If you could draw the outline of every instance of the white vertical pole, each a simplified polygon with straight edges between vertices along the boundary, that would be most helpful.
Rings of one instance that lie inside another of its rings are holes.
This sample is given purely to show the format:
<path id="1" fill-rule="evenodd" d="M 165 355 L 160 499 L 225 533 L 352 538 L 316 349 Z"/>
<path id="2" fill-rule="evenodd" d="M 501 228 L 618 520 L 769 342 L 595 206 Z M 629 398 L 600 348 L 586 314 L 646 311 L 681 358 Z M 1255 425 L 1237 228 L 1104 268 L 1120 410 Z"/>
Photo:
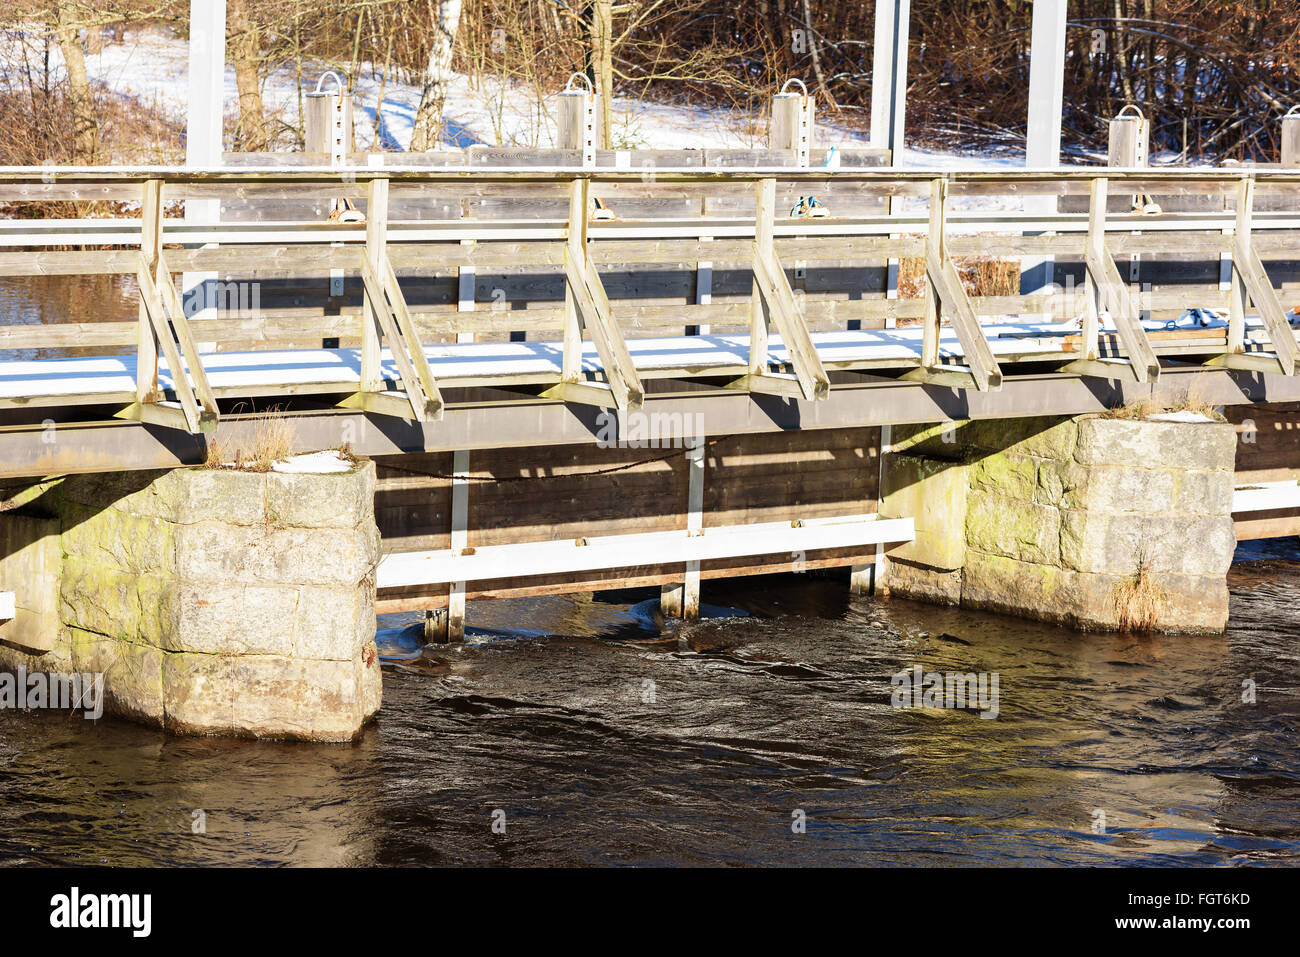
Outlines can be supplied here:
<path id="1" fill-rule="evenodd" d="M 907 56 L 910 20 L 910 0 L 878 0 L 876 6 L 873 63 L 873 79 L 871 105 L 870 146 L 876 149 L 891 150 L 891 165 L 903 166 L 902 158 L 907 78 Z"/>
<path id="2" fill-rule="evenodd" d="M 450 545 L 452 552 L 458 554 L 468 547 L 468 479 L 470 467 L 470 453 L 466 450 L 453 451 L 453 466 Z M 455 582 L 450 585 L 447 612 L 448 623 L 447 641 L 454 643 L 464 641 L 466 609 L 466 582 Z"/>
<path id="3" fill-rule="evenodd" d="M 224 91 L 226 0 L 190 0 L 190 24 L 186 137 L 186 166 L 219 166 L 222 161 L 222 130 Z M 182 291 L 187 311 L 193 319 L 215 318 L 215 296 L 211 294 L 218 275 L 212 272 L 191 272 L 182 274 Z M 184 218 L 187 225 L 217 223 L 220 218 L 220 199 L 201 200 L 187 199 Z M 212 344 L 200 342 L 200 350 L 212 350 Z"/>
<path id="4" fill-rule="evenodd" d="M 687 527 L 688 535 L 698 535 L 703 533 L 703 507 L 705 459 L 705 436 L 698 435 L 693 437 L 696 444 L 689 449 L 687 454 L 688 470 L 688 496 Z M 685 620 L 696 620 L 699 616 L 700 592 L 700 561 L 691 559 L 686 565 L 681 614 Z"/>
<path id="5" fill-rule="evenodd" d="M 900 167 L 904 166 L 904 140 L 907 74 L 907 58 L 910 24 L 910 0 L 876 0 L 870 135 L 869 144 L 872 148 L 889 150 L 890 165 Z M 892 258 L 887 261 L 886 294 L 888 299 L 898 299 L 899 259 Z M 902 203 L 899 197 L 890 197 L 888 211 L 891 215 L 901 212 Z M 896 319 L 889 317 L 884 322 L 886 328 L 896 327 Z"/>
<path id="6" fill-rule="evenodd" d="M 1030 85 L 1027 124 L 1026 165 L 1031 168 L 1056 167 L 1060 165 L 1060 155 L 1067 11 L 1067 0 L 1036 0 L 1033 6 L 1030 58 Z M 1022 257 L 1021 266 L 1021 293 L 1027 295 L 1043 292 L 1052 284 L 1054 259 L 1049 256 Z M 1025 201 L 1026 212 L 1042 215 L 1056 213 L 1057 205 L 1055 197 L 1033 197 Z"/>

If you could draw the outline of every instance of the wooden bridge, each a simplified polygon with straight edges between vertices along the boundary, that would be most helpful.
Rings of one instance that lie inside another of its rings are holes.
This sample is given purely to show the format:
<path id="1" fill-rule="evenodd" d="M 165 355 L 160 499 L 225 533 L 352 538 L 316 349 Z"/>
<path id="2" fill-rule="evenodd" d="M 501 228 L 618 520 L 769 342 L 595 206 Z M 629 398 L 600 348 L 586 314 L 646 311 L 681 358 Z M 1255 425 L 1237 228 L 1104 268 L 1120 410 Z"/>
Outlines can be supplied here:
<path id="1" fill-rule="evenodd" d="M 794 553 L 812 564 L 865 566 L 878 543 L 908 537 L 910 529 L 853 520 L 875 511 L 875 479 L 864 465 L 885 447 L 892 424 L 1100 411 L 1149 394 L 1172 400 L 1190 394 L 1248 420 L 1252 404 L 1300 402 L 1291 294 L 1300 260 L 1300 171 L 1268 168 L 900 171 L 867 152 L 841 155 L 839 167 L 791 167 L 755 153 L 752 165 L 705 165 L 708 154 L 622 155 L 617 165 L 0 169 L 0 202 L 114 204 L 138 217 L 0 220 L 0 274 L 11 276 L 128 275 L 139 285 L 138 320 L 14 325 L 0 316 L 0 479 L 201 463 L 210 433 L 248 441 L 259 409 L 281 408 L 302 450 L 340 446 L 380 458 L 379 522 L 394 556 L 381 576 L 381 607 L 424 607 L 465 598 L 465 578 L 501 577 L 490 546 L 534 542 L 548 574 L 522 585 L 489 582 L 469 597 L 680 580 L 679 561 L 707 576 L 789 567 Z M 1060 290 L 1023 295 L 969 293 L 962 272 L 978 261 L 1018 264 L 1023 257 L 1050 258 Z M 724 472 L 720 441 L 733 457 L 769 464 L 709 498 L 703 485 L 704 453 Z M 541 508 L 496 490 L 524 476 L 548 480 L 570 507 Z M 1294 534 L 1296 496 L 1285 487 L 1250 506 L 1284 518 L 1265 534 Z M 720 513 L 757 535 L 683 543 Z M 221 221 L 195 224 L 167 216 L 177 202 L 217 201 Z M 783 474 L 808 507 L 765 500 L 755 489 Z M 185 297 L 177 274 L 205 275 L 217 301 Z M 844 455 L 855 465 L 795 478 L 799 463 Z M 577 477 L 619 472 L 603 505 Z M 1242 468 L 1244 483 L 1293 479 L 1288 467 Z M 791 218 L 790 209 L 815 194 L 831 212 L 826 218 Z M 364 222 L 335 222 L 327 214 L 344 197 L 364 213 Z M 925 281 L 899 290 L 900 267 Z M 614 218 L 595 218 L 595 196 Z M 676 460 L 653 450 L 680 445 Z"/>

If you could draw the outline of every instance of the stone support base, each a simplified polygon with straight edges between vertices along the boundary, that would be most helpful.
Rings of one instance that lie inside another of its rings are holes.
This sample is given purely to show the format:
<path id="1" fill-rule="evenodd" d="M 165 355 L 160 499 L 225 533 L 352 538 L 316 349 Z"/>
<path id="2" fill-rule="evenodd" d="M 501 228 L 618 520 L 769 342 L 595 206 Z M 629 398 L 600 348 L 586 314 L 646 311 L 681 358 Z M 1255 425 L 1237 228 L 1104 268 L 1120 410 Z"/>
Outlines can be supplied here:
<path id="1" fill-rule="evenodd" d="M 105 711 L 180 733 L 332 741 L 351 740 L 380 707 L 381 677 L 375 648 L 374 576 L 380 541 L 373 514 L 375 466 L 367 461 L 342 474 L 266 474 L 199 469 L 75 476 L 29 490 L 10 514 L 0 513 L 0 581 L 25 596 L 28 618 L 0 636 L 0 668 L 47 672 L 104 673 Z"/>
<path id="2" fill-rule="evenodd" d="M 1231 424 L 1086 418 L 1002 420 L 895 429 L 894 451 L 885 457 L 881 517 L 914 516 L 917 540 L 888 553 L 885 580 L 890 594 L 1001 612 L 1089 629 L 1115 630 L 1124 626 L 1123 594 L 1140 577 L 1157 607 L 1151 629 L 1166 632 L 1219 633 L 1226 627 L 1228 611 L 1226 575 L 1236 545 L 1231 514 L 1236 436 Z"/>

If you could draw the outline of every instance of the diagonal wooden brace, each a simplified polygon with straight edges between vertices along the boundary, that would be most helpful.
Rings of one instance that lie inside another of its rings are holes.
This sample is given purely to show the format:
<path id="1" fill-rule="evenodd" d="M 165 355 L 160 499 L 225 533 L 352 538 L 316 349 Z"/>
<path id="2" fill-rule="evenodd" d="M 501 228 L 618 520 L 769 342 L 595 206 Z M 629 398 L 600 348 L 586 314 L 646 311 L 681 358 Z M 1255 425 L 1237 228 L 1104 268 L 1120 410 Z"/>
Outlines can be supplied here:
<path id="1" fill-rule="evenodd" d="M 1085 288 L 1087 308 L 1078 358 L 1062 367 L 1061 371 L 1070 372 L 1084 376 L 1135 381 L 1140 383 L 1155 382 L 1161 373 L 1159 363 L 1141 322 L 1141 317 L 1105 243 L 1108 185 L 1107 177 L 1097 177 L 1090 184 L 1089 221 L 1085 247 Z M 1114 324 L 1121 344 L 1127 355 L 1126 368 L 1121 368 L 1121 360 L 1100 360 L 1100 314 L 1108 311 Z"/>
<path id="2" fill-rule="evenodd" d="M 1278 371 L 1285 375 L 1296 375 L 1296 344 L 1295 335 L 1275 290 L 1268 278 L 1261 259 L 1248 238 L 1238 237 L 1234 243 L 1233 254 L 1233 270 L 1239 277 L 1249 298 L 1259 311 L 1274 350 Z"/>
<path id="3" fill-rule="evenodd" d="M 1086 265 L 1092 282 L 1096 284 L 1102 308 L 1109 312 L 1121 343 L 1126 351 L 1137 382 L 1154 382 L 1159 378 L 1160 367 L 1127 288 L 1123 283 L 1113 259 L 1103 246 L 1102 250 L 1089 249 L 1086 254 Z"/>
<path id="4" fill-rule="evenodd" d="M 829 380 L 786 276 L 773 249 L 764 248 L 756 242 L 753 246 L 753 273 L 767 316 L 775 323 L 791 363 L 803 397 L 808 400 L 823 400 L 829 394 Z M 751 391 L 764 391 L 761 381 L 767 373 L 761 372 L 746 377 Z"/>
<path id="5" fill-rule="evenodd" d="M 374 268 L 369 255 L 363 254 L 361 260 L 363 284 L 370 309 L 377 320 L 383 337 L 387 339 L 414 419 L 421 422 L 441 416 L 442 406 L 441 398 L 390 263 L 385 254 L 381 254 L 379 272 Z"/>
<path id="6" fill-rule="evenodd" d="M 1295 336 L 1279 299 L 1253 243 L 1252 228 L 1255 179 L 1252 175 L 1242 177 L 1238 189 L 1236 215 L 1232 252 L 1229 334 L 1226 353 L 1206 364 L 1291 375 L 1296 373 L 1296 347 Z M 1254 353 L 1246 354 L 1244 350 L 1245 312 L 1251 302 L 1258 309 L 1274 350 L 1274 356 Z"/>
<path id="7" fill-rule="evenodd" d="M 218 407 L 203 367 L 181 303 L 166 269 L 165 262 L 160 255 L 152 271 L 143 252 L 139 259 L 137 274 L 143 310 L 167 361 L 188 430 L 193 433 L 213 430 L 218 417 Z M 153 421 L 172 421 L 170 416 Z"/>
<path id="8" fill-rule="evenodd" d="M 961 387 L 974 386 L 979 392 L 1001 389 L 1002 373 L 947 249 L 946 230 L 948 183 L 946 179 L 935 179 L 931 183 L 930 218 L 926 240 L 927 312 L 923 333 L 921 367 L 905 377 L 911 379 Z M 941 323 L 944 315 L 948 316 L 962 348 L 969 374 L 954 375 L 957 370 L 938 365 L 938 352 Z"/>
<path id="9" fill-rule="evenodd" d="M 636 410 L 642 406 L 644 391 L 625 341 L 612 317 L 609 300 L 590 257 L 583 252 L 578 254 L 567 244 L 564 249 L 564 267 L 568 289 L 574 300 L 578 332 L 589 332 L 599 354 L 614 406 L 621 410 Z M 570 388 L 567 392 L 571 398 L 586 394 Z"/>

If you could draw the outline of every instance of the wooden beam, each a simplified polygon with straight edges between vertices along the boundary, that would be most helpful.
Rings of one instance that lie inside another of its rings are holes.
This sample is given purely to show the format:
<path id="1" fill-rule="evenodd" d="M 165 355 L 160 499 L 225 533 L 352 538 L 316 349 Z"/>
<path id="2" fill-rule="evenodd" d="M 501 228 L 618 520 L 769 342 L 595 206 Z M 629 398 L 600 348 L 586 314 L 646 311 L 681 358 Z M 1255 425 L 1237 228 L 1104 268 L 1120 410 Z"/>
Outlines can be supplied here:
<path id="1" fill-rule="evenodd" d="M 577 300 L 582 283 L 575 284 L 566 277 L 565 298 L 562 331 L 562 365 L 561 380 L 567 382 L 576 382 L 582 378 L 582 321 Z M 581 262 L 587 255 L 588 207 L 588 181 L 583 177 L 572 181 L 570 188 L 569 216 L 566 227 L 565 240 L 565 261 Z"/>
<path id="2" fill-rule="evenodd" d="M 401 339 L 401 347 L 410 357 L 418 381 L 424 393 L 428 413 L 432 419 L 442 419 L 443 401 L 415 323 L 400 288 L 396 274 L 386 254 L 382 258 L 382 272 L 379 278 L 392 308 Z"/>
<path id="3" fill-rule="evenodd" d="M 873 515 L 855 515 L 795 522 L 780 522 L 702 529 L 693 534 L 685 530 L 639 533 L 558 541 L 540 541 L 480 547 L 468 552 L 453 549 L 389 554 L 380 560 L 375 582 L 379 589 L 616 568 L 705 561 L 759 555 L 910 541 L 915 535 L 913 518 L 879 520 Z"/>
<path id="4" fill-rule="evenodd" d="M 749 376 L 760 376 L 768 373 L 768 342 L 771 302 L 764 293 L 756 270 L 752 283 L 750 303 L 750 334 L 748 352 Z M 775 202 L 775 179 L 765 178 L 757 182 L 755 188 L 755 247 L 765 250 L 772 249 L 774 228 Z"/>
<path id="5" fill-rule="evenodd" d="M 1225 353 L 1208 361 L 1207 365 L 1295 375 L 1297 352 L 1294 332 L 1253 243 L 1252 234 L 1255 177 L 1247 174 L 1238 183 L 1236 218 L 1231 250 L 1231 279 L 1229 295 L 1229 326 Z M 1274 350 L 1273 356 L 1245 353 L 1245 312 L 1251 301 L 1259 312 Z"/>
<path id="6" fill-rule="evenodd" d="M 382 336 L 388 339 L 391 353 L 397 366 L 403 389 L 408 399 L 411 415 L 414 420 L 422 422 L 427 419 L 426 398 L 409 356 L 406 351 L 394 320 L 392 308 L 386 296 L 386 292 L 374 270 L 370 259 L 367 255 L 363 260 L 363 280 L 370 312 L 378 321 Z"/>
<path id="7" fill-rule="evenodd" d="M 188 380 L 184 363 L 167 322 L 162 296 L 142 253 L 137 278 L 144 310 L 154 333 L 155 339 L 160 344 L 172 376 L 176 394 L 181 404 L 188 430 L 193 433 L 200 432 L 202 411 Z M 139 401 L 141 405 L 156 403 L 158 394 L 156 387 L 151 396 Z"/>
<path id="8" fill-rule="evenodd" d="M 1094 295 L 1097 309 L 1108 311 L 1139 383 L 1155 382 L 1160 373 L 1159 361 L 1142 326 L 1140 316 L 1107 248 L 1105 240 L 1108 178 L 1100 177 L 1093 180 L 1090 191 L 1089 232 L 1085 248 L 1085 262 L 1091 289 Z"/>
<path id="9" fill-rule="evenodd" d="M 381 350 L 382 327 L 379 313 L 383 305 L 367 290 L 364 295 L 361 329 L 360 391 L 365 392 L 378 392 L 382 389 Z M 365 256 L 373 273 L 378 276 L 386 244 L 389 188 L 388 179 L 376 178 L 370 182 L 366 215 L 366 229 Z"/>
<path id="10" fill-rule="evenodd" d="M 337 407 L 364 411 L 375 414 L 411 421 L 413 412 L 410 394 L 405 392 L 394 392 L 367 391 L 354 393 L 337 402 Z"/>
<path id="11" fill-rule="evenodd" d="M 567 291 L 572 294 L 579 323 L 579 335 L 589 330 L 601 360 L 603 372 L 619 408 L 633 410 L 640 408 L 644 398 L 644 391 L 624 338 L 614 322 L 608 297 L 585 248 L 580 251 L 566 245 L 564 263 Z"/>
<path id="12" fill-rule="evenodd" d="M 931 181 L 931 215 L 926 247 L 926 272 L 928 281 L 927 304 L 928 315 L 925 323 L 922 356 L 922 368 L 933 369 L 938 365 L 938 345 L 941 317 L 947 313 L 964 353 L 964 359 L 976 387 L 980 392 L 1001 388 L 1002 374 L 954 264 L 947 252 L 946 235 L 946 213 L 948 194 L 948 181 L 944 177 Z"/>
<path id="13" fill-rule="evenodd" d="M 1276 292 L 1271 283 L 1261 260 L 1248 238 L 1238 237 L 1234 243 L 1233 258 L 1234 275 L 1239 276 L 1247 294 L 1259 311 L 1275 352 L 1278 371 L 1285 375 L 1294 375 L 1296 371 L 1296 346 L 1295 333 L 1290 324 Z"/>
<path id="14" fill-rule="evenodd" d="M 181 297 L 176 290 L 164 256 L 160 253 L 156 265 L 155 284 L 162 291 L 164 304 L 170 314 L 170 324 L 179 343 L 182 356 L 187 361 L 189 375 L 200 403 L 205 412 L 215 418 L 219 416 L 219 409 L 188 320 Z M 173 378 L 184 374 L 177 369 L 173 374 Z"/>
<path id="15" fill-rule="evenodd" d="M 775 322 L 805 399 L 812 400 L 825 399 L 829 390 L 829 381 L 787 278 L 774 252 L 755 243 L 753 253 L 753 265 L 755 280 L 767 304 L 766 315 Z M 758 375 L 771 374 L 765 371 Z"/>
<path id="16" fill-rule="evenodd" d="M 193 431 L 182 405 L 152 401 L 143 403 L 137 402 L 123 408 L 114 414 L 114 418 L 142 422 L 148 424 L 185 431 Z M 216 432 L 218 420 L 215 414 L 205 411 L 201 413 L 198 432 L 208 434 Z"/>
<path id="17" fill-rule="evenodd" d="M 573 403 L 591 405 L 607 409 L 618 409 L 617 399 L 607 384 L 596 382 L 572 382 L 562 381 L 543 390 L 538 397 Z"/>
<path id="18" fill-rule="evenodd" d="M 762 374 L 747 374 L 725 383 L 724 388 L 798 399 L 806 397 L 803 386 L 796 376 L 770 372 Z"/>
<path id="19" fill-rule="evenodd" d="M 137 343 L 136 390 L 138 402 L 146 402 L 158 397 L 159 343 L 154 323 L 150 320 L 142 294 L 138 317 Z M 152 275 L 161 252 L 162 214 L 162 179 L 150 179 L 143 184 L 142 193 L 140 256 L 144 263 L 144 270 Z"/>

